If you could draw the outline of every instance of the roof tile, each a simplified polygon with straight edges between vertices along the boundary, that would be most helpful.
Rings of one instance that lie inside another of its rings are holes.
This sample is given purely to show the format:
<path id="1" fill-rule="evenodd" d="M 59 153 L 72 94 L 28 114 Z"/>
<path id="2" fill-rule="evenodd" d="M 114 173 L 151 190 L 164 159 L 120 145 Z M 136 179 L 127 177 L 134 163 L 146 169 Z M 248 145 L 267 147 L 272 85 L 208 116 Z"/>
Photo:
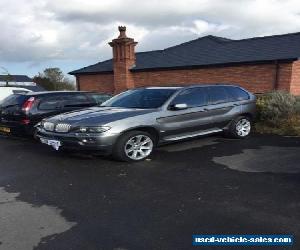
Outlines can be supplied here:
<path id="1" fill-rule="evenodd" d="M 219 37 L 209 35 L 181 44 L 161 50 L 145 52 L 140 52 L 136 53 L 136 64 L 132 71 L 174 68 L 181 68 L 195 66 L 201 66 L 223 64 L 236 63 L 279 60 L 296 59 L 300 57 L 300 33 L 289 33 L 291 34 L 269 36 L 235 40 Z M 112 59 L 70 72 L 72 75 L 81 74 L 113 72 L 113 66 Z"/>

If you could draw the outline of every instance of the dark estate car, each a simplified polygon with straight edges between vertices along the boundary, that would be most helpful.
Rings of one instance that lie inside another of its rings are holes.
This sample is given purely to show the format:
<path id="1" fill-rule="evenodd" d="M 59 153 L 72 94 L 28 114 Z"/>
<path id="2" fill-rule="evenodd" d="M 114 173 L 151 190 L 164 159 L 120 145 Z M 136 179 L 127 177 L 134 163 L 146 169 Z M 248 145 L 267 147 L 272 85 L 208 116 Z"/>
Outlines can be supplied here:
<path id="1" fill-rule="evenodd" d="M 35 130 L 34 126 L 44 118 L 62 113 L 98 105 L 110 98 L 110 95 L 90 92 L 66 91 L 60 91 L 52 92 L 40 92 L 18 93 L 9 96 L 0 103 L 0 133 L 23 135 L 32 135 Z"/>
<path id="2" fill-rule="evenodd" d="M 79 111 L 71 112 L 43 120 L 37 129 L 37 135 L 44 144 L 50 145 L 56 149 L 66 148 L 98 150 L 104 154 L 111 154 L 117 159 L 127 161 L 135 161 L 142 160 L 149 156 L 156 145 L 218 132 L 226 132 L 226 134 L 236 138 L 244 138 L 248 136 L 251 130 L 252 121 L 255 115 L 256 103 L 255 96 L 239 87 L 230 85 L 199 85 L 187 87 L 152 87 L 135 89 L 124 92 L 108 100 L 99 107 L 94 107 Z"/>

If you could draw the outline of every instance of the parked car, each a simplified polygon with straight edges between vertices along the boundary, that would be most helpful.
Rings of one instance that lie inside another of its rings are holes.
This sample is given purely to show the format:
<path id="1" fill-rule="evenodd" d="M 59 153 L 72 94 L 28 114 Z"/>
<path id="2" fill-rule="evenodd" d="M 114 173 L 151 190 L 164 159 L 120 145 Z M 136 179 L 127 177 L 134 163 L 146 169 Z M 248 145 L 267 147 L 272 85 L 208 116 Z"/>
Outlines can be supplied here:
<path id="1" fill-rule="evenodd" d="M 255 115 L 256 103 L 256 97 L 242 88 L 231 85 L 199 85 L 187 87 L 152 87 L 129 90 L 114 97 L 104 103 L 99 107 L 94 107 L 79 111 L 67 113 L 43 120 L 38 127 L 37 134 L 42 143 L 52 146 L 57 150 L 61 148 L 98 150 L 104 154 L 112 154 L 116 159 L 126 161 L 137 161 L 142 160 L 149 156 L 157 145 L 208 134 L 222 132 L 236 138 L 245 138 L 250 134 L 252 122 Z"/>
<path id="2" fill-rule="evenodd" d="M 28 93 L 33 91 L 24 88 L 12 87 L 0 87 L 0 103 L 7 97 L 13 94 L 24 93 Z"/>
<path id="3" fill-rule="evenodd" d="M 8 134 L 27 135 L 33 135 L 35 130 L 34 126 L 44 118 L 62 113 L 98 105 L 99 103 L 99 97 L 103 96 L 103 100 L 109 99 L 110 95 L 96 93 L 71 91 L 68 92 L 64 91 L 58 91 L 56 92 L 40 92 L 20 93 L 16 93 L 4 99 L 0 105 L 0 132 Z"/>

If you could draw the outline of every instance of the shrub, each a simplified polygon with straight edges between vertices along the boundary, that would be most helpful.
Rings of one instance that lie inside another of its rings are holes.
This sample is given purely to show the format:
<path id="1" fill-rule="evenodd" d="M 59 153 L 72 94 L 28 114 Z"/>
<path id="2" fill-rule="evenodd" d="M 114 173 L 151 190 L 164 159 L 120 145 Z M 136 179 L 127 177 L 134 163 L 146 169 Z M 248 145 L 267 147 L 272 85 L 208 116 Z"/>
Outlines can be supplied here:
<path id="1" fill-rule="evenodd" d="M 257 105 L 258 109 L 258 116 L 259 120 L 270 125 L 274 126 L 278 126 L 283 122 L 281 121 L 286 121 L 292 119 L 296 114 L 296 107 L 297 99 L 289 93 L 281 91 L 275 91 L 258 97 Z"/>
<path id="2" fill-rule="evenodd" d="M 299 114 L 300 116 L 300 96 L 296 97 L 296 107 L 295 107 L 297 114 Z"/>

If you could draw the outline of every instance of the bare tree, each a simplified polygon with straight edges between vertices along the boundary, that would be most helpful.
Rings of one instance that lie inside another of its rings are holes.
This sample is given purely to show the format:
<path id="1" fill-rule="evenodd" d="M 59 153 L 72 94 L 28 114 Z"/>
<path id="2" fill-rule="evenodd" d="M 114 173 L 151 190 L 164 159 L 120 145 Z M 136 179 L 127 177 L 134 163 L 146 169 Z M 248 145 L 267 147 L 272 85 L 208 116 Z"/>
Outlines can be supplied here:
<path id="1" fill-rule="evenodd" d="M 69 78 L 64 75 L 61 69 L 57 68 L 46 68 L 42 73 L 38 73 L 32 80 L 46 89 L 49 90 L 75 90 L 75 84 Z"/>

